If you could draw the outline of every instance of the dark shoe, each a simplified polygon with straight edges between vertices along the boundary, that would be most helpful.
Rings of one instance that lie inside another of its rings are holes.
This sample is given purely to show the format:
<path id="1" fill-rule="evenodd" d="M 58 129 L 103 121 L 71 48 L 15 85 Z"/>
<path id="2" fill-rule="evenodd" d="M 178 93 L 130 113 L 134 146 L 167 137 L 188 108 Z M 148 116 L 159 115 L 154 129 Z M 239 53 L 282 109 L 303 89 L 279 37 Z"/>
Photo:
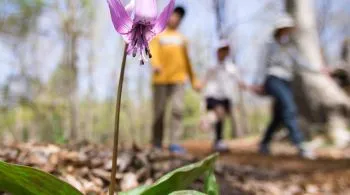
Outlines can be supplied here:
<path id="1" fill-rule="evenodd" d="M 152 148 L 160 150 L 164 149 L 163 148 L 161 144 L 153 144 L 153 147 Z"/>
<path id="2" fill-rule="evenodd" d="M 181 146 L 176 144 L 171 144 L 169 147 L 169 151 L 172 153 L 181 155 L 186 154 L 186 150 Z"/>
<path id="3" fill-rule="evenodd" d="M 224 152 L 229 152 L 229 147 L 222 141 L 217 141 L 214 145 L 214 150 L 217 152 L 223 153 Z"/>
<path id="4" fill-rule="evenodd" d="M 266 144 L 261 144 L 259 148 L 259 153 L 263 155 L 270 155 L 271 153 L 268 145 Z"/>

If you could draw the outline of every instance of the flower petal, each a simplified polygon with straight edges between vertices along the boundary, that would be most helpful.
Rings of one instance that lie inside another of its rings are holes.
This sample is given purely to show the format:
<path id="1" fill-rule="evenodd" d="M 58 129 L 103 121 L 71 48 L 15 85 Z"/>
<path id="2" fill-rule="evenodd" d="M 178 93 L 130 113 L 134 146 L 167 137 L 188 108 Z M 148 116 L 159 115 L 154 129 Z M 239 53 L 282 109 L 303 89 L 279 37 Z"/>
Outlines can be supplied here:
<path id="1" fill-rule="evenodd" d="M 145 34 L 145 38 L 147 42 L 150 42 L 157 34 L 152 31 L 147 31 Z"/>
<path id="2" fill-rule="evenodd" d="M 164 9 L 161 14 L 160 14 L 155 22 L 155 23 L 151 31 L 155 34 L 158 34 L 162 32 L 165 28 L 170 17 L 173 12 L 173 11 L 175 4 L 175 0 L 170 0 L 168 4 Z"/>
<path id="3" fill-rule="evenodd" d="M 126 10 L 130 17 L 132 18 L 132 15 L 135 9 L 135 0 L 131 0 L 125 7 Z"/>
<path id="4" fill-rule="evenodd" d="M 129 34 L 132 28 L 133 24 L 133 23 L 130 17 L 124 7 L 120 1 L 121 0 L 107 0 L 108 2 L 109 7 L 112 20 L 115 30 L 119 33 L 123 35 Z"/>
<path id="5" fill-rule="evenodd" d="M 154 21 L 157 17 L 157 5 L 156 0 L 135 0 L 135 21 L 145 21 L 150 22 Z"/>

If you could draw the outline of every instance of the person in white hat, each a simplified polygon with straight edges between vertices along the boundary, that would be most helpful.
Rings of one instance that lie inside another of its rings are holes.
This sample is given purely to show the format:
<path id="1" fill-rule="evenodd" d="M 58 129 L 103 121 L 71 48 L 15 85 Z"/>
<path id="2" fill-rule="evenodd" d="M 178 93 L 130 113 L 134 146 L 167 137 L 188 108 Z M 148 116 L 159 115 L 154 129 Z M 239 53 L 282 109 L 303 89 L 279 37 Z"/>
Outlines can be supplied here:
<path id="1" fill-rule="evenodd" d="M 204 90 L 204 94 L 206 102 L 207 115 L 203 117 L 201 122 L 202 128 L 207 129 L 214 127 L 215 131 L 215 138 L 213 148 L 215 151 L 222 152 L 228 151 L 228 147 L 223 141 L 223 126 L 225 117 L 230 116 L 231 120 L 234 120 L 233 106 L 237 100 L 237 88 L 240 82 L 238 72 L 235 66 L 229 57 L 230 51 L 230 46 L 228 40 L 221 40 L 218 45 L 217 50 L 217 64 L 211 68 L 207 70 L 204 78 L 202 83 Z M 236 131 L 236 127 L 231 127 L 235 129 Z M 233 121 L 232 124 L 236 124 Z"/>
<path id="2" fill-rule="evenodd" d="M 297 108 L 293 96 L 293 92 L 291 86 L 291 81 L 293 80 L 294 72 L 299 69 L 303 69 L 307 71 L 319 71 L 319 70 L 302 58 L 291 39 L 291 35 L 295 29 L 295 25 L 293 19 L 287 15 L 278 19 L 275 25 L 273 34 L 274 38 L 272 42 L 270 43 L 262 61 L 264 63 L 258 70 L 256 84 L 252 89 L 259 94 L 265 93 L 269 95 L 274 99 L 273 112 L 273 116 L 270 123 L 267 128 L 261 142 L 259 151 L 263 154 L 270 154 L 270 150 L 269 145 L 275 133 L 282 124 L 289 130 L 290 139 L 299 151 L 299 155 L 303 157 L 311 157 L 311 152 L 305 146 L 302 132 L 297 122 Z"/>

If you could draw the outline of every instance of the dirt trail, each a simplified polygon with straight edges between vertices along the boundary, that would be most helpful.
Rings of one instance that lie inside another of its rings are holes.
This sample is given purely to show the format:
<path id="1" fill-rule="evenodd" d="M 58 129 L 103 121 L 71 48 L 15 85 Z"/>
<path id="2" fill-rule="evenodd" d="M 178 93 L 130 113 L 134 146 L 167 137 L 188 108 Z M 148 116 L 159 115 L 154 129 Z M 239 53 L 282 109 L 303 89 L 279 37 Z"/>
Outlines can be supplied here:
<path id="1" fill-rule="evenodd" d="M 350 159 L 346 159 L 350 150 L 322 149 L 317 150 L 318 160 L 309 160 L 301 159 L 295 155 L 296 151 L 292 147 L 282 144 L 277 144 L 273 145 L 273 156 L 262 156 L 256 152 L 257 141 L 253 139 L 246 139 L 244 140 L 238 140 L 230 142 L 230 152 L 221 155 L 218 163 L 218 177 L 223 186 L 221 193 L 225 195 L 236 194 L 277 194 L 275 195 L 294 194 L 350 194 Z M 210 142 L 202 141 L 192 141 L 184 143 L 184 145 L 190 153 L 199 156 L 208 155 L 211 151 L 211 146 Z"/>

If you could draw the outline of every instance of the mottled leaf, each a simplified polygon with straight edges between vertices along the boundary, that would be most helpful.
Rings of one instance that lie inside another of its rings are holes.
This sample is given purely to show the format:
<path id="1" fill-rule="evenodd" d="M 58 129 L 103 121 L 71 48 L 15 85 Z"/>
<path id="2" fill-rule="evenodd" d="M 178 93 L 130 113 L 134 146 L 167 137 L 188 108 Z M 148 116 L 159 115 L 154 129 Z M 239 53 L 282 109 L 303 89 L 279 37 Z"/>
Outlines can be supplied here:
<path id="1" fill-rule="evenodd" d="M 53 195 L 51 194 L 60 195 L 81 195 L 83 194 L 69 184 L 65 182 L 60 180 L 52 175 L 36 169 L 24 166 L 10 164 L 0 161 L 0 191 L 8 192 L 14 195 Z"/>
<path id="2" fill-rule="evenodd" d="M 210 170 L 212 170 L 216 159 L 218 155 L 216 154 L 210 156 L 199 162 L 179 168 L 167 174 L 161 178 L 155 183 L 151 186 L 138 188 L 128 192 L 120 193 L 122 195 L 150 195 L 169 194 L 178 191 L 185 190 L 190 185 L 197 179 L 205 173 Z"/>

